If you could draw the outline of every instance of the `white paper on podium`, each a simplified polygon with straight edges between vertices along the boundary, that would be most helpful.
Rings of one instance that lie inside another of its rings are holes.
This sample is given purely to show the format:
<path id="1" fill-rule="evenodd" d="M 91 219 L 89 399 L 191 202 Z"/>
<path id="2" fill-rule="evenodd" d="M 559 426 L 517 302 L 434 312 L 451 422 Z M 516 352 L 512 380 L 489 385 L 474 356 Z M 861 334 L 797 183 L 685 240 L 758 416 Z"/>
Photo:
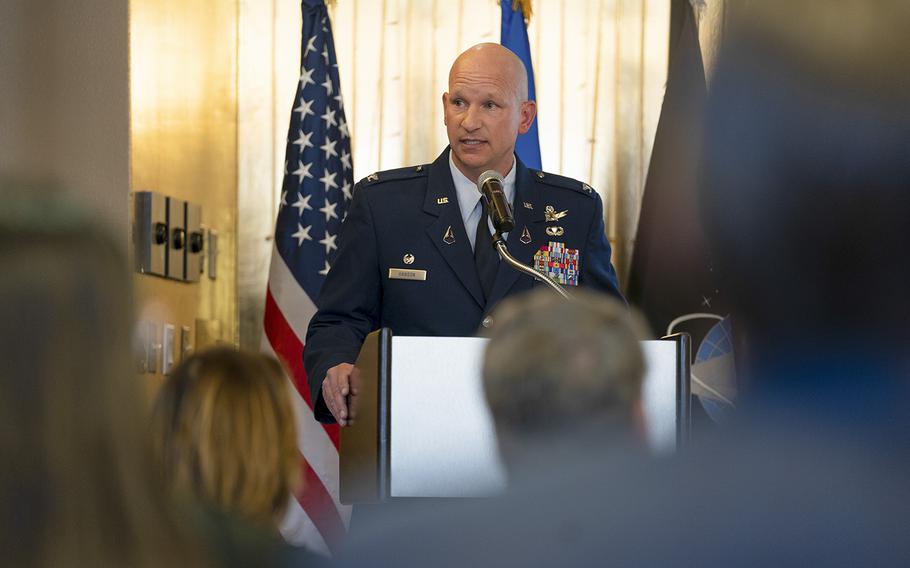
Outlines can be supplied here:
<path id="1" fill-rule="evenodd" d="M 393 497 L 444 497 L 477 496 L 492 494 L 504 488 L 505 476 L 499 459 L 492 419 L 484 398 L 480 377 L 486 338 L 392 337 L 392 363 L 390 455 L 391 484 L 390 492 Z"/>
<path id="2" fill-rule="evenodd" d="M 391 497 L 474 497 L 494 494 L 505 487 L 505 474 L 498 454 L 492 418 L 484 398 L 481 380 L 481 368 L 486 339 L 471 338 L 406 337 L 392 338 L 392 364 L 390 453 Z M 644 341 L 642 345 L 647 367 L 643 388 L 643 405 L 648 424 L 648 442 L 657 452 L 674 451 L 676 443 L 676 343 L 669 341 Z"/>

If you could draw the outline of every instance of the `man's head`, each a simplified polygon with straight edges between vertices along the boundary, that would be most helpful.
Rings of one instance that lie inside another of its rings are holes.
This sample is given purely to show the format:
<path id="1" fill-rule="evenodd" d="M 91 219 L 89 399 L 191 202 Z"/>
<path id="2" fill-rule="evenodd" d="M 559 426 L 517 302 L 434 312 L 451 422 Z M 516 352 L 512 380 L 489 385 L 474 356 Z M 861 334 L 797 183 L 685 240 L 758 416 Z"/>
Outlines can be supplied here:
<path id="1" fill-rule="evenodd" d="M 507 461 L 540 442 L 547 442 L 596 429 L 602 439 L 634 439 L 641 430 L 641 388 L 644 371 L 644 361 L 639 342 L 644 338 L 644 324 L 620 302 L 610 297 L 582 290 L 575 291 L 571 300 L 565 301 L 549 290 L 542 289 L 503 302 L 494 315 L 494 324 L 483 367 L 484 390 L 493 415 L 502 451 Z"/>
<path id="2" fill-rule="evenodd" d="M 470 48 L 458 57 L 450 70 L 448 92 L 443 94 L 444 119 L 455 165 L 470 179 L 475 180 L 484 171 L 492 169 L 505 176 L 512 167 L 515 143 L 518 135 L 528 131 L 536 114 L 536 103 L 528 100 L 527 73 L 523 63 L 514 53 L 498 44 L 484 43 Z"/>

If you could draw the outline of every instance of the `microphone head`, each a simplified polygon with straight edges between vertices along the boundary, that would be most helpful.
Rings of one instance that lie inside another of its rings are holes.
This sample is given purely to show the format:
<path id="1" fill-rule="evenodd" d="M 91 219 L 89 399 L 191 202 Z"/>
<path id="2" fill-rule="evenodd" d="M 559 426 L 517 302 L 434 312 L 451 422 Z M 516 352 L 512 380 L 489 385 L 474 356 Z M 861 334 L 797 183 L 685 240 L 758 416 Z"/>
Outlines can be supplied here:
<path id="1" fill-rule="evenodd" d="M 497 182 L 502 187 L 504 183 L 503 176 L 496 171 L 491 169 L 481 173 L 477 180 L 476 184 L 479 190 L 483 193 L 483 187 L 488 181 L 492 181 Z"/>

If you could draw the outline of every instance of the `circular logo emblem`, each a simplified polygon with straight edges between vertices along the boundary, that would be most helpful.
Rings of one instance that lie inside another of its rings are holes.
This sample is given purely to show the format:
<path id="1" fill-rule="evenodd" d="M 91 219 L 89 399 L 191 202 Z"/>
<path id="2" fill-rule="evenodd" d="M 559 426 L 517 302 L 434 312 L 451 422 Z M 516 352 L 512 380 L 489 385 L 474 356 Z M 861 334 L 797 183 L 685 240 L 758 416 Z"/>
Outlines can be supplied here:
<path id="1" fill-rule="evenodd" d="M 403 260 L 405 264 L 409 265 L 414 263 L 415 259 L 415 257 L 411 254 L 409 253 L 404 255 Z"/>

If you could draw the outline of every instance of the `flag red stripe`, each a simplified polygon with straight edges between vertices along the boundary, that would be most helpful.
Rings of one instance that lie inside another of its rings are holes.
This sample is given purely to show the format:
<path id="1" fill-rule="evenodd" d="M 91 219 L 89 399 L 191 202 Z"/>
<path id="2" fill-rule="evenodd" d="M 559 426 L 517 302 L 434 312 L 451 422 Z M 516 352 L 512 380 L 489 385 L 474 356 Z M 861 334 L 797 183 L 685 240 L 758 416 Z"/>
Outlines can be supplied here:
<path id="1" fill-rule="evenodd" d="M 317 528 L 333 554 L 337 552 L 337 548 L 341 543 L 346 532 L 346 528 L 330 494 L 326 490 L 319 477 L 306 460 L 302 458 L 301 463 L 304 476 L 304 487 L 294 496 Z"/>
<path id="2" fill-rule="evenodd" d="M 307 381 L 307 377 L 302 358 L 304 346 L 290 327 L 276 303 L 269 289 L 267 290 L 265 312 L 265 332 L 274 351 L 286 366 L 294 383 L 296 389 L 312 410 L 313 406 Z M 337 450 L 339 446 L 339 427 L 335 424 L 323 424 L 324 429 Z"/>

